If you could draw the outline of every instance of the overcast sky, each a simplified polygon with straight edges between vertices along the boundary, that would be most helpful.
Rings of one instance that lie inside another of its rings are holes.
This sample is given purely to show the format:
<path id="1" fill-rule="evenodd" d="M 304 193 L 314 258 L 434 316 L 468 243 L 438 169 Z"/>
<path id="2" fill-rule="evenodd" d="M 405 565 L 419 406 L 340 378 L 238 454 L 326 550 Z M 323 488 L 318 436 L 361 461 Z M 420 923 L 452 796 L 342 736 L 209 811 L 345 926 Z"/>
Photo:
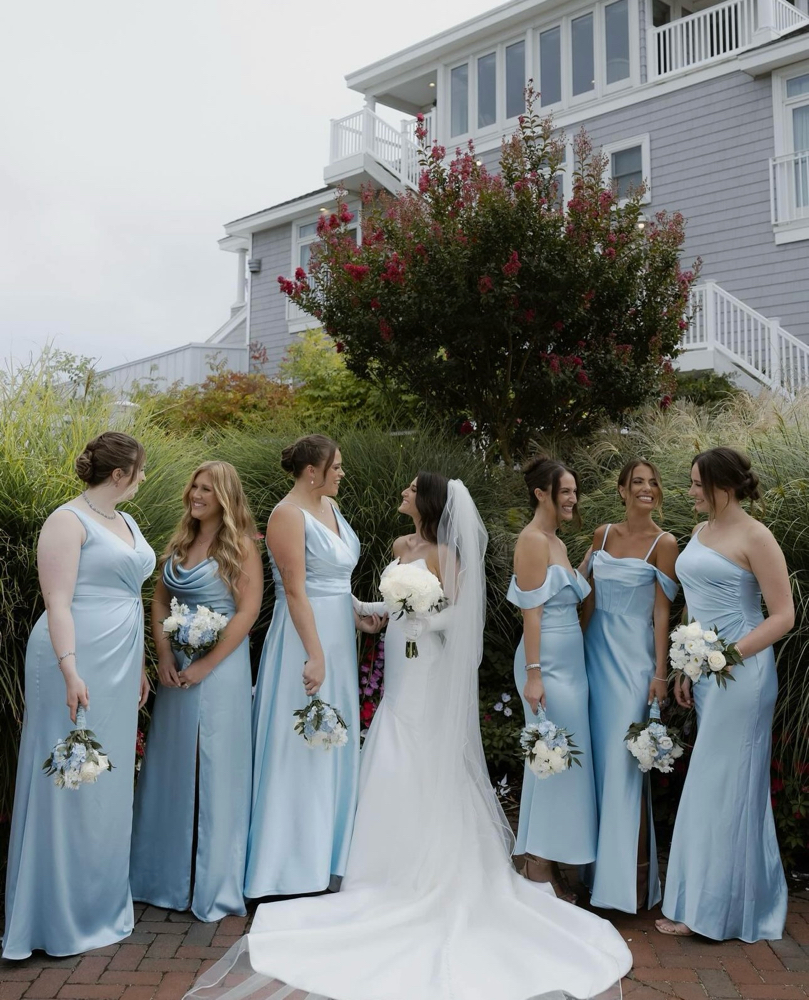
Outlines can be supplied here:
<path id="1" fill-rule="evenodd" d="M 50 341 L 67 352 L 98 358 L 103 368 L 210 336 L 227 318 L 235 295 L 235 256 L 217 249 L 223 223 L 321 186 L 329 145 L 329 120 L 359 109 L 363 98 L 345 87 L 344 75 L 499 4 L 493 0 L 410 0 L 400 5 L 357 0 L 137 0 L 19 0 L 4 5 L 0 46 L 0 358 L 24 358 Z"/>

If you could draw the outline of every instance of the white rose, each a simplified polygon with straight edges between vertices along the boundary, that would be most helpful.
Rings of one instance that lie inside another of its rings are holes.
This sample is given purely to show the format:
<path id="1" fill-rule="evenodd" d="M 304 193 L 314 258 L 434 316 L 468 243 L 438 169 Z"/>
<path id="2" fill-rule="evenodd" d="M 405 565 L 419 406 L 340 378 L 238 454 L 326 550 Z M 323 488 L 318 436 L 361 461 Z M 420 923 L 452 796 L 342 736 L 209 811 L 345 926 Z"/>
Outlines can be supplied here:
<path id="1" fill-rule="evenodd" d="M 709 654 L 707 658 L 708 665 L 712 671 L 719 672 L 726 666 L 726 660 L 724 654 L 718 651 L 714 651 Z"/>
<path id="2" fill-rule="evenodd" d="M 89 782 L 95 782 L 101 770 L 98 764 L 92 761 L 88 760 L 82 764 L 80 772 L 80 779 L 82 783 Z"/>
<path id="3" fill-rule="evenodd" d="M 701 638 L 703 631 L 699 622 L 695 621 L 685 626 L 685 633 L 687 637 L 692 639 Z"/>
<path id="4" fill-rule="evenodd" d="M 685 636 L 686 628 L 682 625 L 678 625 L 672 632 L 670 636 L 671 640 L 675 643 L 679 644 L 684 640 Z"/>
<path id="5" fill-rule="evenodd" d="M 676 759 L 682 756 L 684 751 L 682 747 L 678 745 L 675 745 L 670 752 L 672 758 Z"/>
<path id="6" fill-rule="evenodd" d="M 661 749 L 670 750 L 673 746 L 673 742 L 671 738 L 667 736 L 661 736 L 658 741 L 658 745 Z"/>
<path id="7" fill-rule="evenodd" d="M 712 643 L 716 642 L 718 637 L 716 632 L 712 630 L 707 630 L 703 632 L 702 638 L 708 643 Z"/>

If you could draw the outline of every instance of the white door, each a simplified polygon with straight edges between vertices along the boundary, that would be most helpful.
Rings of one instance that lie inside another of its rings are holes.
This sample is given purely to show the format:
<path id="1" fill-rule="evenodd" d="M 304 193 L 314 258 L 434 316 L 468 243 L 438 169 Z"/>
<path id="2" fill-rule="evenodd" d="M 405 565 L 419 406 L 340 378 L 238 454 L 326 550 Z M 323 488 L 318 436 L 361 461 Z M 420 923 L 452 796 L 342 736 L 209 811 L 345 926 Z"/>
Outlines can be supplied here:
<path id="1" fill-rule="evenodd" d="M 786 80 L 786 107 L 788 148 L 794 155 L 792 167 L 793 203 L 797 217 L 809 217 L 809 73 Z"/>

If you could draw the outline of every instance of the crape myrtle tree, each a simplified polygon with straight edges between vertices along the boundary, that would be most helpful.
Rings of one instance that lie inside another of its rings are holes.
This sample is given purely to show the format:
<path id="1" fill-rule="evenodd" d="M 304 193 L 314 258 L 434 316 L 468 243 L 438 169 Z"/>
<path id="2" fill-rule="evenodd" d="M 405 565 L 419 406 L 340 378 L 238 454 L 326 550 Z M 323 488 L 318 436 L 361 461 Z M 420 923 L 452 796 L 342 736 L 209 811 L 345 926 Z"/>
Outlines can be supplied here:
<path id="1" fill-rule="evenodd" d="M 574 141 L 574 164 L 564 164 L 564 135 L 554 135 L 553 121 L 534 112 L 536 94 L 528 88 L 526 110 L 514 135 L 502 144 L 499 173 L 490 173 L 477 159 L 472 142 L 448 163 L 443 146 L 428 146 L 422 120 L 417 127 L 422 169 L 418 189 L 393 195 L 364 191 L 360 245 L 349 231 L 352 215 L 340 199 L 335 213 L 321 217 L 308 272 L 299 267 L 292 279 L 279 277 L 281 291 L 321 322 L 354 373 L 365 378 L 392 380 L 424 401 L 434 417 L 470 431 L 491 456 L 514 462 L 536 434 L 549 433 L 589 434 L 603 419 L 619 419 L 627 410 L 672 391 L 672 359 L 688 320 L 689 292 L 699 267 L 680 269 L 685 219 L 679 214 L 660 213 L 646 222 L 640 212 L 641 189 L 623 202 L 604 183 L 605 163 L 582 130 Z M 560 175 L 572 167 L 572 197 L 562 205 Z"/>

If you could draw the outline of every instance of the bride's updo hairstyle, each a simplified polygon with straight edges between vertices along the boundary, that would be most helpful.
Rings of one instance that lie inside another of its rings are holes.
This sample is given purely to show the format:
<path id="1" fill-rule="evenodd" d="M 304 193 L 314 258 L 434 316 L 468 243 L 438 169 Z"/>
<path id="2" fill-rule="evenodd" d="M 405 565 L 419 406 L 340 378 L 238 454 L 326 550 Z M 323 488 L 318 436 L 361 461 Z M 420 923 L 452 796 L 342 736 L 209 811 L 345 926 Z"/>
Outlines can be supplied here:
<path id="1" fill-rule="evenodd" d="M 728 447 L 716 447 L 697 454 L 692 461 L 691 469 L 696 465 L 703 492 L 709 506 L 711 516 L 715 516 L 715 496 L 717 490 L 732 492 L 738 501 L 749 500 L 754 502 L 760 500 L 761 494 L 758 475 L 752 470 L 749 458 L 743 453 Z"/>
<path id="2" fill-rule="evenodd" d="M 90 486 L 99 485 L 111 477 L 114 470 L 120 469 L 129 474 L 128 484 L 132 483 L 145 463 L 145 451 L 141 443 L 129 435 L 120 432 L 108 431 L 91 440 L 75 461 L 75 470 L 80 480 Z"/>
<path id="3" fill-rule="evenodd" d="M 322 467 L 325 475 L 325 471 L 331 463 L 338 448 L 337 443 L 329 437 L 319 434 L 314 434 L 300 438 L 292 444 L 284 448 L 281 454 L 281 466 L 283 470 L 292 474 L 297 480 L 306 468 L 311 465 L 316 469 Z"/>
<path id="4" fill-rule="evenodd" d="M 528 491 L 529 504 L 534 511 L 537 507 L 539 502 L 535 494 L 537 489 L 550 493 L 553 504 L 556 505 L 558 497 L 560 479 L 566 473 L 572 475 L 576 484 L 577 494 L 577 501 L 573 511 L 573 520 L 577 527 L 581 527 L 581 518 L 578 510 L 579 482 L 576 472 L 557 460 L 543 454 L 539 454 L 528 460 L 521 469 Z"/>
<path id="5" fill-rule="evenodd" d="M 423 537 L 432 544 L 437 544 L 439 523 L 447 502 L 448 490 L 448 479 L 440 473 L 421 470 L 416 477 L 416 493 L 415 504 L 421 519 L 421 532 Z"/>

